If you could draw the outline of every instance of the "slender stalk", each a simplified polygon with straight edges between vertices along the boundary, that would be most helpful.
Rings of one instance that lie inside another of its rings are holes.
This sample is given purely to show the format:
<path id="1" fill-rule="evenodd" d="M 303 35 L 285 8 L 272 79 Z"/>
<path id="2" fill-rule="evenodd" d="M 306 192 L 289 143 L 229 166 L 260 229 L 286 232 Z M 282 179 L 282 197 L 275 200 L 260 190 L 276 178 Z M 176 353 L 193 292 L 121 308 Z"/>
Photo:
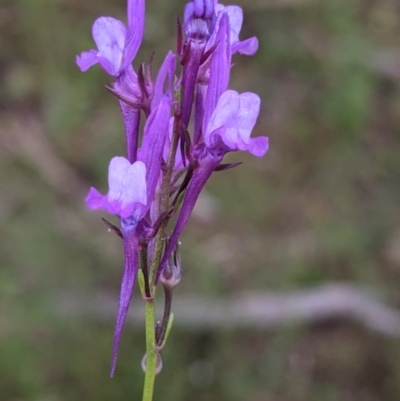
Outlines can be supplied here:
<path id="1" fill-rule="evenodd" d="M 152 401 L 153 399 L 154 386 L 156 373 L 157 359 L 157 352 L 155 349 L 155 304 L 153 299 L 148 299 L 150 300 L 146 300 L 145 307 L 145 319 L 146 341 L 146 367 L 142 401 Z"/>
<path id="2" fill-rule="evenodd" d="M 166 288 L 164 285 L 164 293 L 165 297 L 164 304 L 164 309 L 162 321 L 160 328 L 160 331 L 156 339 L 157 346 L 159 347 L 162 345 L 166 333 L 169 320 L 171 312 L 172 300 L 172 289 L 170 288 Z"/>
<path id="3" fill-rule="evenodd" d="M 150 296 L 145 301 L 145 321 L 146 343 L 146 353 L 145 376 L 142 401 L 152 401 L 154 389 L 157 363 L 158 352 L 156 348 L 155 323 L 155 291 L 154 278 L 161 259 L 163 248 L 163 241 L 165 228 L 164 224 L 162 224 L 156 236 L 155 241 L 153 257 L 148 278 L 148 282 L 150 290 Z"/>

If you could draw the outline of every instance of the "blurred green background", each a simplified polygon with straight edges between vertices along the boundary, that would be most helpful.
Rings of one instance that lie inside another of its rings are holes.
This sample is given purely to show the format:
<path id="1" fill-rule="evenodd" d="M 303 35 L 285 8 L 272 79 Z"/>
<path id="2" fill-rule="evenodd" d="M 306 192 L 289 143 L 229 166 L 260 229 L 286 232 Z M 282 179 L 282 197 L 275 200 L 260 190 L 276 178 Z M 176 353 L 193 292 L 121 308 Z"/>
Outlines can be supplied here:
<path id="1" fill-rule="evenodd" d="M 240 0 L 246 16 L 241 39 L 257 35 L 261 50 L 252 58 L 235 56 L 231 87 L 237 90 L 257 92 L 262 98 L 262 112 L 253 135 L 269 135 L 271 148 L 263 160 L 235 154 L 231 159 L 245 161 L 241 167 L 214 175 L 183 237 L 184 280 L 176 291 L 176 303 L 184 294 L 225 299 L 247 291 L 290 290 L 346 281 L 375 290 L 393 307 L 400 306 L 400 7 L 398 0 Z M 91 26 L 97 16 L 110 15 L 125 20 L 125 0 L 0 0 L 0 8 L 0 346 L 0 401 L 105 401 L 140 400 L 143 377 L 139 364 L 144 351 L 143 322 L 125 327 L 115 379 L 108 378 L 114 320 L 86 310 L 87 303 L 106 293 L 117 302 L 122 262 L 120 241 L 106 230 L 100 219 L 104 214 L 87 211 L 83 201 L 90 185 L 106 190 L 106 171 L 110 157 L 124 152 L 121 121 L 115 99 L 103 88 L 111 80 L 98 66 L 83 75 L 75 65 L 75 55 L 92 47 Z M 299 323 L 273 329 L 173 329 L 164 357 L 164 369 L 157 379 L 155 400 L 235 401 L 400 400 L 400 340 L 371 332 L 356 323 L 341 320 L 309 325 Z M 168 49 L 174 49 L 174 15 L 182 12 L 183 1 L 148 0 L 145 39 L 134 66 L 154 53 L 157 66 Z M 75 299 L 78 306 L 70 313 L 65 312 Z M 59 308 L 60 298 L 67 307 Z"/>

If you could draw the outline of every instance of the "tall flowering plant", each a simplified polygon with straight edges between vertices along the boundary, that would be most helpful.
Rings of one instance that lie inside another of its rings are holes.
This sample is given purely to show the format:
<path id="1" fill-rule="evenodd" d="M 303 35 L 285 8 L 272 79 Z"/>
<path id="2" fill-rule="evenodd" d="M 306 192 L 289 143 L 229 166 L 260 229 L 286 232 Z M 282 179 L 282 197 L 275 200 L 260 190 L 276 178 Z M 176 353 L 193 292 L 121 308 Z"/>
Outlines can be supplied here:
<path id="1" fill-rule="evenodd" d="M 255 37 L 242 41 L 238 40 L 243 18 L 241 7 L 224 6 L 215 0 L 193 0 L 185 5 L 182 25 L 178 20 L 177 45 L 176 52 L 169 51 L 154 79 L 151 69 L 151 62 L 142 64 L 135 72 L 132 63 L 143 38 L 145 11 L 145 0 L 127 0 L 127 25 L 111 17 L 100 17 L 93 23 L 92 32 L 97 48 L 82 53 L 75 59 L 82 72 L 98 63 L 114 80 L 108 89 L 118 100 L 125 131 L 126 156 L 117 156 L 111 159 L 108 170 L 108 192 L 104 195 L 91 187 L 85 202 L 90 209 L 101 209 L 117 216 L 119 220 L 118 227 L 103 219 L 109 228 L 123 240 L 124 263 L 112 352 L 111 377 L 115 372 L 119 342 L 134 288 L 137 281 L 145 304 L 146 350 L 142 365 L 145 375 L 143 401 L 152 400 L 155 377 L 162 367 L 161 351 L 165 345 L 173 320 L 171 309 L 173 289 L 181 280 L 181 263 L 179 253 L 179 239 L 200 194 L 207 181 L 215 171 L 227 170 L 238 164 L 223 164 L 225 153 L 244 150 L 258 157 L 264 156 L 268 148 L 268 137 L 250 137 L 259 113 L 260 98 L 252 92 L 241 93 L 228 89 L 232 55 L 236 53 L 251 55 L 257 51 L 258 42 Z M 164 311 L 161 323 L 155 321 L 155 297 L 158 286 L 163 287 Z M 142 134 L 138 133 L 142 117 L 146 119 Z M 170 219 L 177 215 L 174 227 L 169 227 Z"/>

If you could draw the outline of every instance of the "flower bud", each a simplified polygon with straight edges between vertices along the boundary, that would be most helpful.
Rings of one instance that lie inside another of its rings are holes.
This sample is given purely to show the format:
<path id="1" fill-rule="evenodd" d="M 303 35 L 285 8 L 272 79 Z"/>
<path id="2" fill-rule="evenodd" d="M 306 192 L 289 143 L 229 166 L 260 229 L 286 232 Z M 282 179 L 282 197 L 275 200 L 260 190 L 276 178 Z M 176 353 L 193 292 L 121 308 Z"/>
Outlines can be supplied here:
<path id="1" fill-rule="evenodd" d="M 215 21 L 214 3 L 213 0 L 193 0 L 185 5 L 184 27 L 186 38 L 193 40 L 206 41 L 211 34 L 214 27 Z"/>
<path id="2" fill-rule="evenodd" d="M 179 244 L 177 246 L 168 259 L 168 261 L 162 271 L 160 276 L 160 280 L 164 287 L 172 289 L 180 282 L 182 274 L 181 265 L 181 260 L 179 252 Z"/>

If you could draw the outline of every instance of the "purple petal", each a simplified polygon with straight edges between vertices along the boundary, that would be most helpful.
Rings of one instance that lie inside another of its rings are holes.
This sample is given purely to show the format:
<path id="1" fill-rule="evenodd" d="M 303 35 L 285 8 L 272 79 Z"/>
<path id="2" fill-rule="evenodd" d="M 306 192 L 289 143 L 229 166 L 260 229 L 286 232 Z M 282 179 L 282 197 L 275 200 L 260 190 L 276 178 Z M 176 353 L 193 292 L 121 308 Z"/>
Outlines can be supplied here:
<path id="1" fill-rule="evenodd" d="M 232 45 L 232 54 L 238 52 L 241 54 L 249 56 L 253 55 L 257 52 L 258 48 L 258 40 L 255 36 L 246 40 L 240 42 L 240 41 L 237 42 Z"/>
<path id="2" fill-rule="evenodd" d="M 261 157 L 264 156 L 268 149 L 269 145 L 269 141 L 267 137 L 258 137 L 254 138 L 250 138 L 250 142 L 247 150 L 252 154 L 257 157 Z"/>
<path id="3" fill-rule="evenodd" d="M 258 41 L 256 37 L 251 38 L 243 41 L 239 41 L 239 35 L 242 27 L 243 21 L 243 12 L 241 8 L 237 6 L 231 5 L 226 7 L 218 3 L 217 10 L 219 18 L 223 12 L 227 13 L 229 18 L 230 38 L 231 51 L 233 55 L 238 52 L 241 54 L 247 55 L 249 56 L 255 54 L 258 49 Z"/>
<path id="4" fill-rule="evenodd" d="M 111 161 L 109 167 L 109 174 L 108 178 L 109 182 L 108 203 L 107 209 L 110 214 L 118 214 L 122 217 L 128 217 L 135 209 L 135 215 L 138 219 L 143 213 L 147 202 L 146 187 L 146 167 L 143 163 L 139 161 L 132 164 L 124 157 L 114 157 Z"/>
<path id="5" fill-rule="evenodd" d="M 239 35 L 242 27 L 243 19 L 243 12 L 241 8 L 237 6 L 232 5 L 224 7 L 224 11 L 228 14 L 229 19 L 230 35 L 230 43 L 233 44 L 238 41 L 239 41 Z"/>
<path id="6" fill-rule="evenodd" d="M 91 187 L 89 192 L 85 200 L 86 203 L 89 208 L 93 210 L 100 209 L 102 209 L 106 207 L 107 199 L 107 197 L 98 192 L 95 188 Z"/>
<path id="7" fill-rule="evenodd" d="M 194 7 L 194 15 L 199 18 L 204 12 L 204 1 L 200 0 L 192 0 L 192 3 Z"/>
<path id="8" fill-rule="evenodd" d="M 76 56 L 76 63 L 82 72 L 84 72 L 97 63 L 98 63 L 97 51 L 92 49 L 92 50 L 82 52 L 79 56 Z"/>
<path id="9" fill-rule="evenodd" d="M 145 0 L 128 0 L 127 6 L 128 26 L 128 30 L 126 38 L 126 43 L 123 54 L 123 60 L 121 70 L 125 68 L 132 63 L 133 60 L 136 55 L 142 41 L 143 37 L 145 17 Z"/>
<path id="10" fill-rule="evenodd" d="M 133 214 L 137 220 L 142 216 L 145 209 L 147 200 L 146 193 L 146 166 L 141 162 L 137 162 L 130 164 L 128 160 L 123 157 L 115 157 L 110 161 L 108 178 L 109 182 L 109 192 L 105 197 L 92 187 L 85 201 L 90 209 L 105 209 L 111 214 L 119 215 L 122 217 L 127 217 Z"/>
<path id="11" fill-rule="evenodd" d="M 123 230 L 123 236 L 125 260 L 120 292 L 118 311 L 114 335 L 112 355 L 111 371 L 110 375 L 113 376 L 115 371 L 119 344 L 122 330 L 126 319 L 135 283 L 138 267 L 138 246 L 139 240 L 134 230 Z"/>
<path id="12" fill-rule="evenodd" d="M 235 91 L 229 90 L 222 94 L 212 115 L 205 134 L 205 141 L 207 146 L 211 148 L 214 141 L 213 136 L 217 130 L 223 141 L 231 150 L 246 150 L 257 156 L 261 156 L 267 151 L 268 145 L 266 138 L 261 140 L 257 138 L 256 142 L 250 138 L 251 132 L 255 124 L 259 113 L 260 105 L 260 99 L 256 94 L 248 92 L 240 94 Z"/>
<path id="13" fill-rule="evenodd" d="M 259 97 L 253 93 L 248 100 L 246 96 L 243 99 L 243 104 L 241 104 L 241 96 L 238 92 L 231 90 L 227 90 L 222 94 L 212 115 L 208 124 L 205 134 L 205 141 L 207 146 L 210 146 L 211 136 L 213 132 L 222 127 L 226 128 L 222 140 L 232 149 L 237 148 L 239 142 L 242 142 L 241 132 L 244 131 L 243 135 L 249 137 L 259 112 Z M 248 101 L 244 102 L 246 98 Z M 245 109 L 246 104 L 248 107 Z"/>
<path id="14" fill-rule="evenodd" d="M 162 99 L 159 106 L 151 112 L 144 128 L 144 137 L 140 153 L 138 154 L 138 158 L 146 165 L 147 171 L 146 182 L 147 180 L 147 198 L 150 204 L 153 198 L 153 197 L 161 171 L 161 163 L 165 140 L 168 133 L 170 114 L 171 101 L 168 95 L 165 95 Z"/>
<path id="15" fill-rule="evenodd" d="M 183 17 L 184 24 L 184 28 L 188 24 L 190 19 L 194 14 L 194 6 L 191 0 L 190 2 L 186 3 L 185 7 L 184 8 L 184 19 Z"/>
<path id="16" fill-rule="evenodd" d="M 120 73 L 122 61 L 126 40 L 126 29 L 123 23 L 120 21 L 111 17 L 99 17 L 94 23 L 92 29 L 93 37 L 97 45 L 98 49 L 97 55 L 99 62 L 106 71 L 112 76 L 116 76 Z"/>

